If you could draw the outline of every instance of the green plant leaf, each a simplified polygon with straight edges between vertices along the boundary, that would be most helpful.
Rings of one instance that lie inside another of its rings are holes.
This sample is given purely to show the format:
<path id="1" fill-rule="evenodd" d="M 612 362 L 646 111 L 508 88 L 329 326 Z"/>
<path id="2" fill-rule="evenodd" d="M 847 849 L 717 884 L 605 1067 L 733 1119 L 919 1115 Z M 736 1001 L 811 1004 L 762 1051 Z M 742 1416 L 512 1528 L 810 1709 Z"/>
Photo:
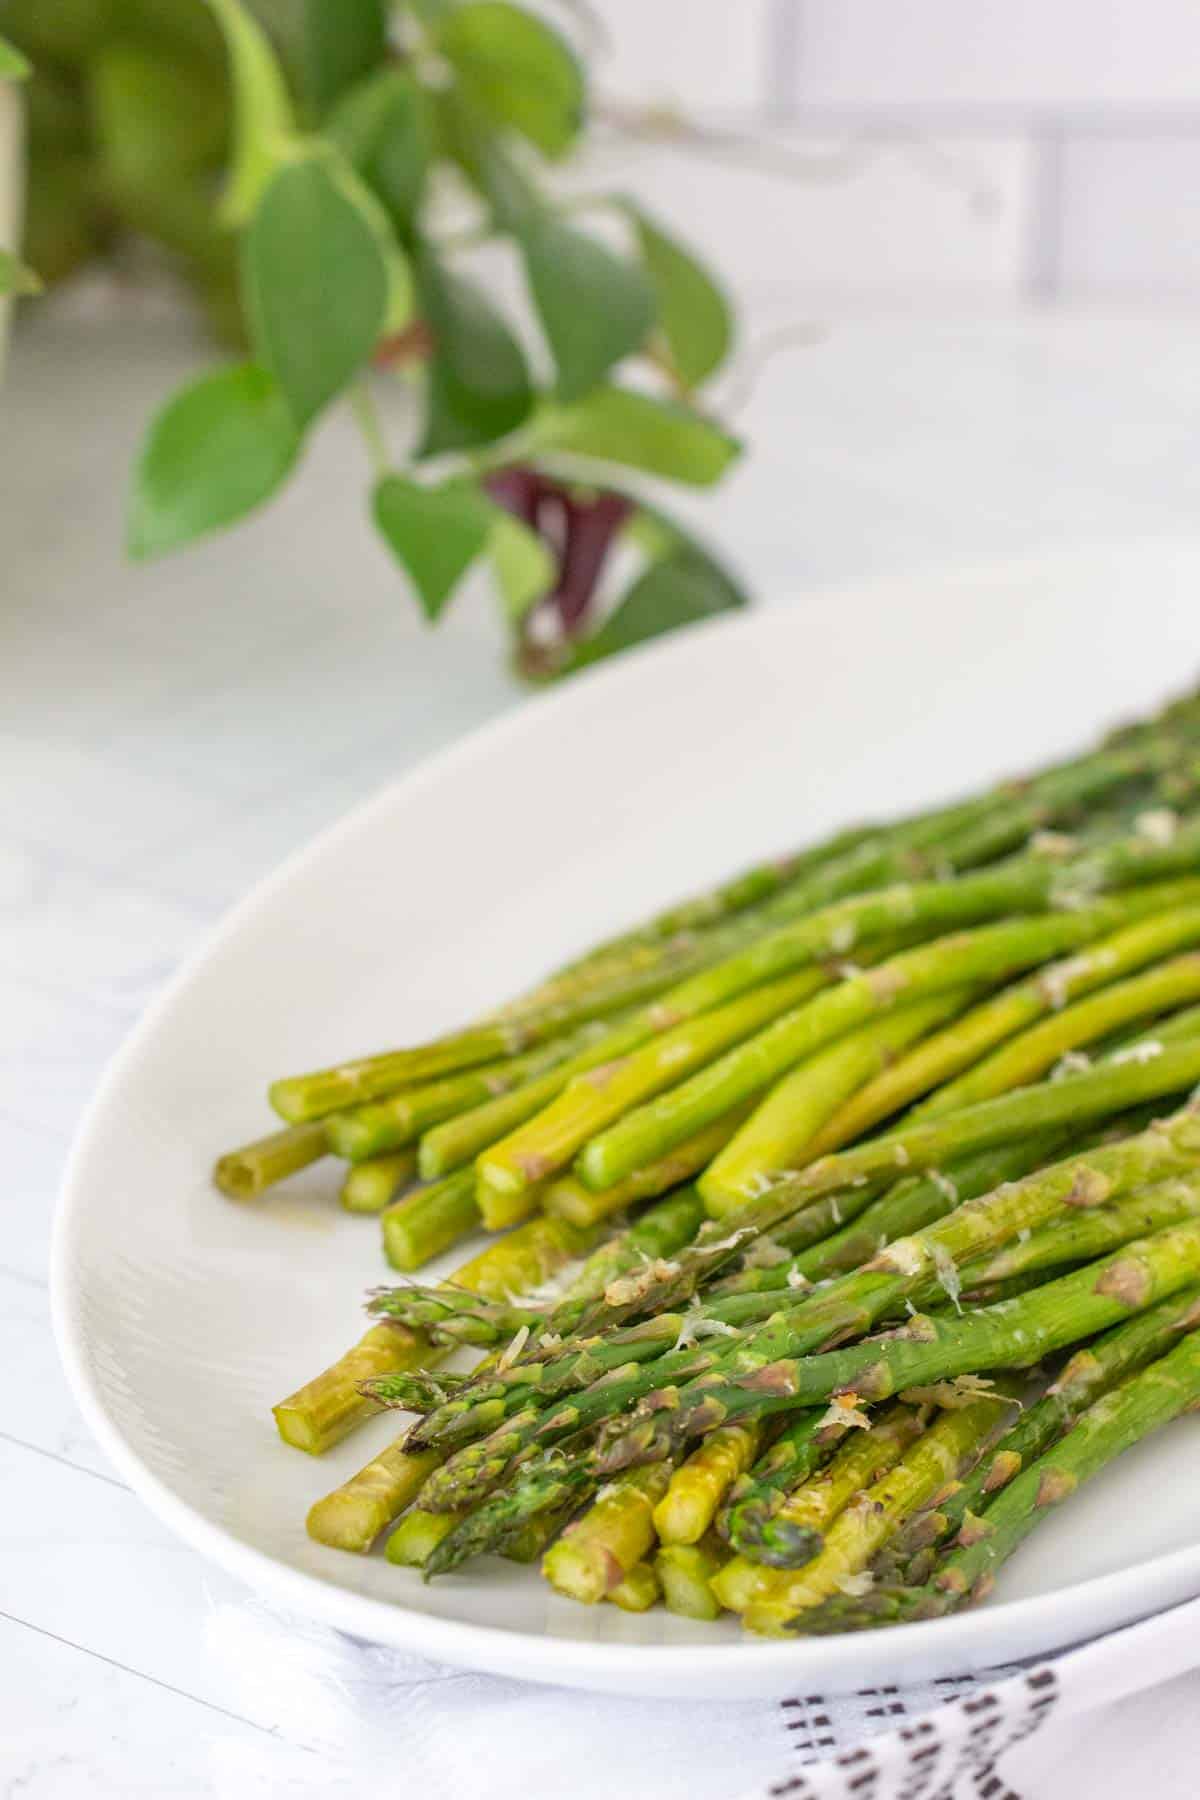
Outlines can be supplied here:
<path id="1" fill-rule="evenodd" d="M 532 293 L 556 362 L 558 397 L 567 402 L 578 399 L 601 381 L 618 361 L 642 347 L 655 321 L 654 291 L 642 270 L 551 214 L 541 214 L 521 230 L 521 245 Z"/>
<path id="2" fill-rule="evenodd" d="M 394 556 L 409 576 L 427 620 L 436 622 L 463 575 L 487 543 L 492 526 L 491 505 L 472 484 L 460 481 L 425 487 L 393 474 L 378 482 L 372 499 L 375 523 Z"/>
<path id="3" fill-rule="evenodd" d="M 512 625 L 519 624 L 533 606 L 547 594 L 554 584 L 557 572 L 554 558 L 541 536 L 522 521 L 499 507 L 494 507 L 487 549 L 506 617 Z"/>
<path id="4" fill-rule="evenodd" d="M 387 8 L 385 0 L 301 0 L 300 72 L 305 97 L 313 114 L 321 120 L 346 91 L 385 61 L 387 49 Z"/>
<path id="5" fill-rule="evenodd" d="M 427 421 L 418 455 L 422 457 L 481 446 L 505 436 L 525 421 L 533 405 L 533 391 L 524 352 L 499 313 L 475 284 L 445 268 L 427 246 L 421 246 L 416 259 L 417 286 L 422 313 L 434 335 L 436 347 L 431 361 Z"/>
<path id="6" fill-rule="evenodd" d="M 174 394 L 153 421 L 136 466 L 129 506 L 127 539 L 129 554 L 139 560 L 155 556 L 236 521 L 271 495 L 282 483 L 296 460 L 301 441 L 278 387 L 268 372 L 253 364 L 239 364 L 201 377 Z"/>
<path id="7" fill-rule="evenodd" d="M 27 58 L 9 41 L 0 36 L 0 80 L 26 80 L 31 73 L 31 65 Z"/>
<path id="8" fill-rule="evenodd" d="M 694 255 L 665 233 L 634 205 L 627 208 L 636 231 L 643 264 L 653 286 L 657 305 L 657 318 L 674 370 L 685 389 L 697 387 L 715 371 L 727 357 L 733 337 L 733 314 L 724 293 Z"/>
<path id="9" fill-rule="evenodd" d="M 619 464 L 693 486 L 710 486 L 717 481 L 740 452 L 739 442 L 703 415 L 687 407 L 627 389 L 607 386 L 597 389 L 572 406 L 550 410 L 539 423 L 539 446 L 547 451 L 555 449 L 592 459 Z"/>
<path id="10" fill-rule="evenodd" d="M 12 253 L 0 247 L 0 296 L 9 295 L 28 296 L 42 292 L 42 284 L 37 274 Z"/>
<path id="11" fill-rule="evenodd" d="M 665 633 L 747 605 L 746 595 L 730 575 L 693 541 L 680 542 L 643 571 L 599 630 L 575 650 L 570 666 L 572 671 L 633 647 Z"/>
<path id="12" fill-rule="evenodd" d="M 298 426 L 303 429 L 369 359 L 388 317 L 390 282 L 387 260 L 372 219 L 327 156 L 314 155 L 287 164 L 271 179 L 244 239 L 242 259 L 242 284 L 252 341 L 260 361 L 274 374 Z"/>
<path id="13" fill-rule="evenodd" d="M 584 77 L 568 41 L 544 21 L 505 0 L 475 0 L 447 11 L 436 34 L 439 48 L 454 70 L 460 87 L 468 101 L 497 124 L 517 131 L 548 157 L 560 157 L 572 146 L 582 125 L 585 105 Z"/>
<path id="14" fill-rule="evenodd" d="M 331 116 L 325 131 L 370 188 L 400 233 L 406 236 L 413 226 L 424 192 L 432 152 L 433 126 L 427 94 L 411 76 L 399 69 L 384 69 L 348 93 Z"/>
<path id="15" fill-rule="evenodd" d="M 281 161 L 289 154 L 296 128 L 283 73 L 266 34 L 240 0 L 209 0 L 224 34 L 229 55 L 234 99 L 234 144 L 231 168 L 220 210 L 225 224 L 239 228 L 251 218 L 263 192 Z"/>

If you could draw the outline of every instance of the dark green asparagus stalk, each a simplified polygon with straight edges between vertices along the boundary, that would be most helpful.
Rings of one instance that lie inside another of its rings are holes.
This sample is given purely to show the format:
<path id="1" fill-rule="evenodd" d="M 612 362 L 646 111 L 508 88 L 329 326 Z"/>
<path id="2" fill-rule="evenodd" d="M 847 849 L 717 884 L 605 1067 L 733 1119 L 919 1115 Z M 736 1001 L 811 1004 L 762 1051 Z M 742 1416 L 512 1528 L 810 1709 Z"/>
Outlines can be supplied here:
<path id="1" fill-rule="evenodd" d="M 554 1450 L 526 1465 L 515 1482 L 486 1499 L 458 1520 L 429 1556 L 423 1569 L 427 1579 L 448 1572 L 476 1555 L 486 1553 L 514 1536 L 535 1519 L 573 1504 L 582 1506 L 596 1490 L 599 1481 L 588 1459 Z"/>
<path id="2" fill-rule="evenodd" d="M 1086 1410 L 1054 1446 L 1013 1478 L 992 1500 L 982 1518 L 969 1514 L 960 1531 L 957 1545 L 925 1587 L 876 1588 L 856 1598 L 829 1597 L 822 1606 L 796 1615 L 791 1629 L 815 1634 L 874 1627 L 936 1616 L 982 1600 L 991 1592 L 997 1570 L 1047 1514 L 1128 1448 L 1200 1402 L 1200 1334 L 1193 1330 L 1172 1350 L 1107 1393 Z"/>
<path id="3" fill-rule="evenodd" d="M 810 1478 L 826 1462 L 851 1426 L 849 1419 L 843 1424 L 827 1419 L 828 1409 L 819 1407 L 799 1413 L 760 1458 L 733 1486 L 717 1515 L 716 1528 L 720 1536 L 736 1551 L 749 1555 L 761 1540 L 762 1529 L 779 1509 L 788 1494 Z"/>
<path id="4" fill-rule="evenodd" d="M 995 1495 L 1071 1427 L 1080 1414 L 1114 1386 L 1170 1349 L 1181 1334 L 1200 1326 L 1200 1286 L 1192 1284 L 1101 1336 L 1093 1344 L 1075 1353 L 1040 1399 L 1026 1407 L 990 1454 L 954 1490 L 895 1539 L 888 1552 L 888 1581 L 902 1579 L 905 1586 L 927 1580 L 937 1560 L 937 1547 L 955 1536 L 969 1515 L 982 1515 Z"/>
<path id="5" fill-rule="evenodd" d="M 678 1428 L 679 1413 L 661 1415 L 657 1454 L 672 1454 L 679 1440 L 746 1417 L 758 1417 L 851 1392 L 867 1405 L 900 1391 L 987 1369 L 1028 1367 L 1047 1354 L 1113 1324 L 1200 1276 L 1200 1222 L 1185 1222 L 1126 1245 L 1108 1257 L 1014 1299 L 958 1317 L 918 1315 L 878 1339 L 809 1357 L 781 1359 L 725 1383 L 716 1375 L 699 1402 L 688 1406 L 685 1426 Z M 602 1451 L 598 1462 L 605 1472 L 647 1460 L 645 1440 L 629 1443 L 627 1433 Z"/>

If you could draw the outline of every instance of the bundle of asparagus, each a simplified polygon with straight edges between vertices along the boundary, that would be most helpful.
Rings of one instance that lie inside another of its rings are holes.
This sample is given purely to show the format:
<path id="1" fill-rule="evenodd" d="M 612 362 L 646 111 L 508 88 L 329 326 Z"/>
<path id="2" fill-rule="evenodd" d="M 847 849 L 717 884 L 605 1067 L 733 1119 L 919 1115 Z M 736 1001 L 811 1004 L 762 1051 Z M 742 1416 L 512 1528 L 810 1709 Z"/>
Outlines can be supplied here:
<path id="1" fill-rule="evenodd" d="M 1079 757 L 901 823 L 861 826 L 748 871 L 617 935 L 513 1001 L 444 1038 L 275 1082 L 270 1097 L 286 1128 L 220 1159 L 217 1185 L 242 1200 L 328 1154 L 347 1160 L 343 1204 L 380 1214 L 386 1259 L 407 1274 L 480 1228 L 502 1233 L 446 1282 L 393 1284 L 369 1295 L 370 1328 L 345 1356 L 274 1409 L 284 1441 L 318 1455 L 383 1408 L 419 1417 L 309 1515 L 314 1538 L 364 1552 L 393 1525 L 386 1556 L 435 1577 L 486 1551 L 533 1561 L 562 1594 L 640 1611 L 657 1603 L 699 1620 L 730 1611 L 756 1632 L 824 1632 L 934 1616 L 984 1596 L 999 1564 L 1048 1510 L 1130 1444 L 1200 1401 L 1200 1116 L 1189 1097 L 1200 1079 L 1200 701 L 1191 694 Z M 474 1369 L 441 1365 L 468 1346 L 486 1352 Z"/>

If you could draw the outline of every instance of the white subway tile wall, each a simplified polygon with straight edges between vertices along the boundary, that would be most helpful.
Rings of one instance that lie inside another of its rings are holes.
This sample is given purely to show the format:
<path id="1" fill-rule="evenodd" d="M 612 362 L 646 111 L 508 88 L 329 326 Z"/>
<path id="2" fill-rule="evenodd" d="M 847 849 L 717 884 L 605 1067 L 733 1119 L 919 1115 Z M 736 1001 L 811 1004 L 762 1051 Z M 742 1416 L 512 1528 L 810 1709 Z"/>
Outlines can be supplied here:
<path id="1" fill-rule="evenodd" d="M 1188 0 L 785 0 L 590 0 L 612 48 L 598 62 L 600 94 L 647 109 L 673 107 L 690 126 L 766 139 L 812 161 L 808 174 L 768 177 L 733 145 L 704 154 L 648 143 L 615 148 L 603 158 L 721 261 L 744 292 L 821 305 L 833 300 L 865 306 L 959 301 L 1002 306 L 1033 298 L 1173 304 L 1200 296 L 1200 6 Z"/>

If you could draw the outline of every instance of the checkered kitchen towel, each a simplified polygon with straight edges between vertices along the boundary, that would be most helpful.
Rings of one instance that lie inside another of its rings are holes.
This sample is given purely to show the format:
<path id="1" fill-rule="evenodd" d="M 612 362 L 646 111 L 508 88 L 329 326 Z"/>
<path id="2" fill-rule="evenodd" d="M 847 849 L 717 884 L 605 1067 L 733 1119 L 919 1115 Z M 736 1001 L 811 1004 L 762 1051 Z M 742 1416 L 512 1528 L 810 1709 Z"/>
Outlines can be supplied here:
<path id="1" fill-rule="evenodd" d="M 215 1607 L 208 1623 L 213 1647 L 244 1689 L 246 1706 L 277 1721 L 273 1736 L 258 1741 L 213 1739 L 211 1788 L 220 1797 L 361 1795 L 370 1792 L 420 1794 L 423 1800 L 997 1800 L 1193 1800 L 1200 1794 L 1200 1600 L 1041 1663 L 918 1686 L 873 1689 L 840 1698 L 805 1692 L 779 1702 L 671 1702 L 588 1695 L 449 1670 L 245 1603 Z"/>

